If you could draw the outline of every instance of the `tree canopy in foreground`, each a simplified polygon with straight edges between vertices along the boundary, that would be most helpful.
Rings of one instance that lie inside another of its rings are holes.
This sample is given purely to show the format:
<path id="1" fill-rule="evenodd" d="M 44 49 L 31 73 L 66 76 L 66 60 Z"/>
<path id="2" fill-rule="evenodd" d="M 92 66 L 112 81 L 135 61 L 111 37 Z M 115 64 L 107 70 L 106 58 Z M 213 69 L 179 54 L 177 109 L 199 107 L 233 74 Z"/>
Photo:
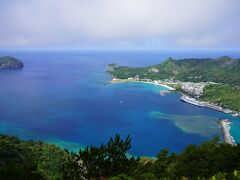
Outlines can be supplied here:
<path id="1" fill-rule="evenodd" d="M 102 143 L 100 147 L 90 146 L 76 153 L 61 149 L 57 146 L 36 141 L 23 141 L 16 137 L 5 135 L 0 135 L 0 179 L 8 180 L 23 179 L 71 179 L 75 180 L 90 179 L 130 180 L 146 180 L 169 179 L 240 179 L 240 150 L 240 145 L 233 146 L 220 142 L 218 138 L 215 138 L 198 146 L 194 145 L 187 146 L 180 154 L 172 153 L 166 149 L 161 150 L 156 156 L 156 158 L 141 157 L 141 158 L 132 157 L 126 153 L 131 147 L 131 139 L 128 135 L 127 139 L 122 139 L 119 134 L 112 138 L 105 144 Z"/>

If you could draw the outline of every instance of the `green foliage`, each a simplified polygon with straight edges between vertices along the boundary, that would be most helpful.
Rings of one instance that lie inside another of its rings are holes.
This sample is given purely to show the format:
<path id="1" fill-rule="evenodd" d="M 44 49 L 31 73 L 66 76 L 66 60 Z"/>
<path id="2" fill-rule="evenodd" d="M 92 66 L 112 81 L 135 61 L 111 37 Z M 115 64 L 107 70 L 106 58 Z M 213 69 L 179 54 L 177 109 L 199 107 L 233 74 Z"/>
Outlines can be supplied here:
<path id="1" fill-rule="evenodd" d="M 63 165 L 63 172 L 62 170 L 63 175 L 63 179 L 74 180 L 81 180 L 86 179 L 87 175 L 87 173 L 86 169 L 83 165 L 81 160 L 79 160 L 79 156 L 75 153 L 71 152 L 71 153 L 67 150 L 64 151 L 67 153 L 65 164 L 64 162 Z"/>
<path id="2" fill-rule="evenodd" d="M 64 156 L 67 154 L 59 148 L 55 146 L 42 143 L 43 142 L 23 141 L 19 140 L 17 137 L 2 135 L 0 135 L 0 179 L 33 179 L 62 179 L 62 174 L 61 170 L 62 168 L 62 164 L 64 161 Z"/>
<path id="3" fill-rule="evenodd" d="M 154 165 L 154 174 L 158 177 L 170 177 L 174 179 L 178 177 L 186 177 L 192 179 L 199 177 L 204 178 L 210 178 L 219 172 L 223 172 L 230 173 L 235 169 L 240 169 L 240 159 L 239 161 L 240 153 L 240 145 L 232 146 L 228 144 L 219 143 L 217 138 L 213 140 L 205 143 L 199 146 L 189 145 L 181 154 L 177 155 L 173 155 L 169 156 L 167 151 L 162 151 L 158 156 L 158 158 Z"/>
<path id="4" fill-rule="evenodd" d="M 209 85 L 204 88 L 203 94 L 201 98 L 203 100 L 217 104 L 225 108 L 227 108 L 240 112 L 240 87 L 231 86 L 227 85 Z"/>
<path id="5" fill-rule="evenodd" d="M 120 174 L 120 175 L 113 177 L 112 177 L 107 180 L 135 180 L 133 178 L 128 176 L 124 174 Z"/>
<path id="6" fill-rule="evenodd" d="M 115 138 L 110 138 L 110 139 L 106 145 L 103 144 L 99 147 L 89 146 L 85 149 L 84 150 L 80 150 L 78 154 L 75 153 L 74 156 L 76 157 L 76 161 L 82 161 L 82 165 L 86 168 L 85 170 L 87 179 L 94 178 L 106 177 L 110 177 L 118 175 L 122 173 L 129 174 L 137 167 L 139 161 L 138 157 L 137 159 L 133 157 L 129 158 L 127 155 L 127 151 L 131 148 L 131 140 L 129 135 L 125 140 L 121 139 L 120 135 L 117 134 Z"/>
<path id="7" fill-rule="evenodd" d="M 155 158 L 143 157 L 141 157 L 138 165 L 136 169 L 131 173 L 131 177 L 134 177 L 134 179 L 141 180 L 153 180 L 157 179 L 152 172 L 153 172 L 153 165 L 156 160 Z"/>
<path id="8" fill-rule="evenodd" d="M 127 152 L 131 147 L 131 140 L 129 136 L 124 140 L 118 135 L 114 138 L 110 138 L 107 144 L 103 144 L 99 147 L 89 146 L 84 150 L 77 153 L 62 150 L 54 145 L 50 145 L 40 142 L 26 141 L 22 141 L 15 137 L 3 135 L 0 135 L 0 179 L 8 180 L 23 179 L 54 179 L 83 180 L 94 179 L 127 180 L 167 180 L 176 179 L 193 180 L 197 179 L 206 180 L 212 180 L 227 179 L 235 180 L 240 179 L 240 145 L 233 146 L 220 142 L 219 137 L 198 146 L 192 145 L 187 146 L 180 154 L 170 153 L 167 149 L 163 149 L 154 159 L 145 157 L 140 159 L 127 156 Z"/>
<path id="9" fill-rule="evenodd" d="M 33 152 L 31 151 L 31 147 L 29 146 L 24 145 L 18 138 L 14 137 L 7 136 L 1 135 L 0 138 L 0 179 L 4 179 L 8 180 L 13 179 L 40 179 L 41 177 L 37 171 L 37 162 L 31 158 L 33 158 Z"/>
<path id="10" fill-rule="evenodd" d="M 67 155 L 63 150 L 58 147 L 54 145 L 49 144 L 45 144 L 41 142 L 36 142 L 38 143 L 32 143 L 31 148 L 32 146 L 33 155 L 35 159 L 36 159 L 38 163 L 37 168 L 38 166 L 38 170 L 45 179 L 49 179 L 53 180 L 54 179 L 59 180 L 57 179 L 62 179 L 62 167 L 65 162 L 65 159 Z"/>
<path id="11" fill-rule="evenodd" d="M 215 59 L 205 58 L 199 59 L 195 58 L 175 60 L 171 58 L 167 59 L 166 61 L 161 64 L 140 68 L 134 68 L 130 67 L 118 66 L 115 64 L 110 64 L 108 67 L 108 72 L 117 78 L 122 79 L 126 79 L 132 77 L 138 76 L 142 79 L 147 78 L 147 79 L 158 80 L 172 79 L 177 80 L 195 82 L 204 82 L 211 81 L 219 83 L 231 84 L 239 86 L 240 84 L 240 60 L 231 58 L 226 56 Z"/>
<path id="12" fill-rule="evenodd" d="M 157 155 L 157 159 L 153 166 L 154 167 L 153 170 L 154 173 L 157 178 L 167 177 L 171 177 L 175 170 L 176 154 L 174 153 L 170 155 L 169 154 L 169 150 L 165 149 L 164 149 Z"/>
<path id="13" fill-rule="evenodd" d="M 136 68 L 119 66 L 115 64 L 110 64 L 108 67 L 108 72 L 117 78 L 122 79 L 126 79 L 132 77 L 138 77 L 141 79 L 162 80 L 169 79 L 184 81 L 195 82 L 212 82 L 221 83 L 225 85 L 210 85 L 204 88 L 204 92 L 201 99 L 208 102 L 212 102 L 226 108 L 240 112 L 240 60 L 224 56 L 216 59 L 204 58 L 206 59 L 198 59 L 194 58 L 190 59 L 186 59 L 174 60 L 171 57 L 161 64 L 157 65 L 140 68 Z M 170 85 L 178 91 L 182 91 L 180 85 Z"/>

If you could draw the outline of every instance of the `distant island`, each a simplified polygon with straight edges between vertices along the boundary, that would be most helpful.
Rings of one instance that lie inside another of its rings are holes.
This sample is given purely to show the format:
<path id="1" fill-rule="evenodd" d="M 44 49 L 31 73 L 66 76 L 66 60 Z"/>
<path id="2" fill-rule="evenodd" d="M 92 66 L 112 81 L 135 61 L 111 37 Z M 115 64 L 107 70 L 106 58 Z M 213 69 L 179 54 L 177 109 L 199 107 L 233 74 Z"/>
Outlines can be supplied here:
<path id="1" fill-rule="evenodd" d="M 3 56 L 5 57 L 0 57 L 0 70 L 3 69 L 22 69 L 24 66 L 23 62 L 13 57 L 9 56 Z"/>
<path id="2" fill-rule="evenodd" d="M 146 67 L 134 67 L 120 66 L 116 64 L 109 64 L 106 71 L 111 74 L 114 82 L 138 81 L 143 82 L 149 82 L 161 85 L 166 85 L 171 87 L 183 94 L 182 100 L 195 105 L 208 107 L 220 111 L 227 113 L 231 113 L 235 116 L 239 116 L 240 108 L 240 59 L 236 59 L 226 56 L 214 59 L 212 58 L 198 58 L 180 59 L 178 60 L 171 58 L 166 59 L 163 63 Z"/>

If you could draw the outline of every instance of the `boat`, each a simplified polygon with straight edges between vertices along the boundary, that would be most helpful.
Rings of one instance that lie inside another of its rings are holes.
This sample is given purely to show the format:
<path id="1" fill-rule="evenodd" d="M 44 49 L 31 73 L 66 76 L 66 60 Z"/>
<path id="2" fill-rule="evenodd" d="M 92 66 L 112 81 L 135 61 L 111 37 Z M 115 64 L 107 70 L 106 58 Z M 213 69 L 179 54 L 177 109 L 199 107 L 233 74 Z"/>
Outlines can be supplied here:
<path id="1" fill-rule="evenodd" d="M 199 106 L 200 107 L 204 107 L 204 105 L 197 101 L 195 98 L 191 98 L 187 96 L 182 96 L 181 99 L 183 102 L 189 103 L 193 105 Z"/>

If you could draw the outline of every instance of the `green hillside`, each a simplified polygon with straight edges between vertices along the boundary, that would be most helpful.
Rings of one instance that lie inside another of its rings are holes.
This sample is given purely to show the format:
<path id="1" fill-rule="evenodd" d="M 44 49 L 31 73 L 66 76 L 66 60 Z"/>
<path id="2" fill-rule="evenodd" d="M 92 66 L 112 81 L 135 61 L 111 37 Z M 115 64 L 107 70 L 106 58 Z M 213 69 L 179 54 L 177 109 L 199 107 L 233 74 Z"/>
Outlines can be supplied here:
<path id="1" fill-rule="evenodd" d="M 203 58 L 197 59 L 199 58 L 182 59 L 176 60 L 169 58 L 161 64 L 150 66 L 142 68 L 137 68 L 131 67 L 119 66 L 115 64 L 110 64 L 108 67 L 108 72 L 114 76 L 115 78 L 124 79 L 137 76 L 141 79 L 148 78 L 146 79 L 159 80 L 171 79 L 175 80 L 195 82 L 205 82 L 209 81 L 218 83 L 222 83 L 233 84 L 239 86 L 240 84 L 240 60 L 231 58 L 226 56 L 214 59 L 208 58 Z"/>
<path id="2" fill-rule="evenodd" d="M 228 85 L 224 85 L 218 84 L 220 85 L 210 85 L 205 87 L 201 99 L 208 102 L 211 102 L 220 106 L 224 108 L 227 108 L 235 111 L 240 112 L 240 87 L 234 87 Z"/>
<path id="3" fill-rule="evenodd" d="M 142 80 L 146 79 L 155 80 L 172 80 L 177 82 L 177 80 L 184 82 L 214 82 L 220 84 L 214 84 L 204 87 L 203 93 L 200 98 L 205 101 L 213 103 L 225 108 L 233 110 L 236 112 L 240 112 L 240 71 L 240 59 L 234 59 L 226 56 L 214 59 L 208 58 L 197 59 L 197 58 L 175 60 L 171 58 L 169 58 L 161 64 L 140 68 L 133 67 L 119 66 L 116 64 L 112 64 L 108 65 L 107 71 L 114 77 L 120 79 L 134 78 L 138 78 Z M 181 91 L 181 88 L 176 84 L 178 90 Z"/>

